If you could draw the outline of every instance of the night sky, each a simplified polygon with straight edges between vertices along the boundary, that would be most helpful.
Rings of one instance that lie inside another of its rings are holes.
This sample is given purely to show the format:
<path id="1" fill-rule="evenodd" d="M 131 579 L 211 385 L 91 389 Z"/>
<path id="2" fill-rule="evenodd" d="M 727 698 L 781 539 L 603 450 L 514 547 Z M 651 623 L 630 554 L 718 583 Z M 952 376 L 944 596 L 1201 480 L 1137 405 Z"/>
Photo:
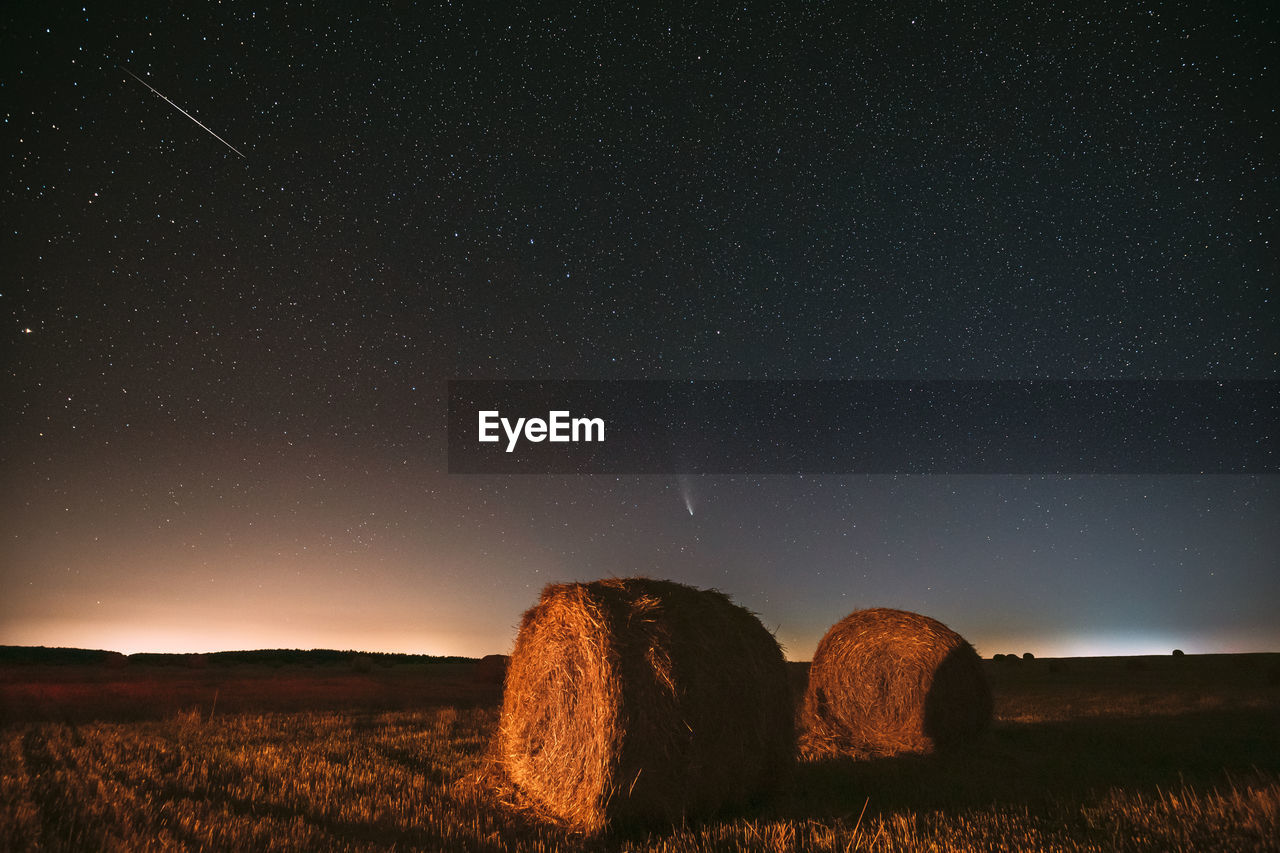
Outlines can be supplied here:
<path id="1" fill-rule="evenodd" d="M 1099 654 L 1280 650 L 1280 493 L 1276 476 L 471 476 L 446 473 L 447 379 L 1280 379 L 1276 278 L 1278 19 L 1272 4 L 1000 4 L 1000 15 L 932 3 L 814 4 L 700 15 L 563 4 L 550 14 L 522 4 L 16 4 L 0 20 L 5 180 L 0 286 L 4 372 L 0 451 L 0 643 L 163 651 L 314 647 L 470 655 L 509 651 L 519 616 L 546 582 L 640 573 L 726 590 L 776 631 L 790 658 L 807 660 L 824 630 L 855 607 L 894 606 L 934 615 L 970 639 L 982 653 Z"/>

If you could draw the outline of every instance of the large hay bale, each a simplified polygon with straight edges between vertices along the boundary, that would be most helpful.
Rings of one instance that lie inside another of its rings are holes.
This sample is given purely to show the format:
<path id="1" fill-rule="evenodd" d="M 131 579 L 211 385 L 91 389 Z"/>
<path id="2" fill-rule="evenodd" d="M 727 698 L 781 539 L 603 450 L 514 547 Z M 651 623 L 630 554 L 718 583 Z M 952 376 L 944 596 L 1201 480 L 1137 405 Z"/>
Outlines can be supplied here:
<path id="1" fill-rule="evenodd" d="M 905 753 L 925 753 L 966 742 L 987 729 L 992 713 L 992 696 L 978 655 L 969 643 L 937 620 L 911 612 L 882 608 L 856 611 L 834 625 L 821 640 L 812 660 L 802 711 L 801 753 L 808 758 L 831 756 L 876 757 Z"/>
<path id="2" fill-rule="evenodd" d="M 547 586 L 536 606 L 524 614 L 507 673 L 504 699 L 492 754 L 512 803 L 542 819 L 591 834 L 618 822 L 669 821 L 747 801 L 776 785 L 794 758 L 794 713 L 784 659 L 776 640 L 752 613 L 732 603 L 726 595 L 666 581 L 632 578 Z"/>

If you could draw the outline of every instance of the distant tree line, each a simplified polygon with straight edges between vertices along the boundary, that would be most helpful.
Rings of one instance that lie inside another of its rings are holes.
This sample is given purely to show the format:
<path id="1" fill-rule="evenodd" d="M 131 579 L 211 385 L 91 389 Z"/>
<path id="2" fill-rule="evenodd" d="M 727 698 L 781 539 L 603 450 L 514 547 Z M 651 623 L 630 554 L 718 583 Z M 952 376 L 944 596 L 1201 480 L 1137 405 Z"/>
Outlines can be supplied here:
<path id="1" fill-rule="evenodd" d="M 114 651 L 85 649 L 18 646 L 0 646 L 0 664 L 57 665 L 97 665 L 116 666 L 124 664 L 154 666 L 217 666 L 258 665 L 273 666 L 296 665 L 323 666 L 348 665 L 358 658 L 365 663 L 385 666 L 420 663 L 470 662 L 474 659 L 457 656 L 439 656 L 323 649 L 302 650 L 282 649 L 213 652 L 200 654 L 162 653 L 137 653 L 126 656 Z"/>

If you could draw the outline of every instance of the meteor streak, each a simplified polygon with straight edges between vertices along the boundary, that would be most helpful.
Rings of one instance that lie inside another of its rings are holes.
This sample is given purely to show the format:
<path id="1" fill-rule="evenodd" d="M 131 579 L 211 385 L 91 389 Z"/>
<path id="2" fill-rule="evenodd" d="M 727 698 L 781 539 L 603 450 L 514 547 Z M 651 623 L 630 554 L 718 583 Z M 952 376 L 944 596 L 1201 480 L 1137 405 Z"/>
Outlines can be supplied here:
<path id="1" fill-rule="evenodd" d="M 118 65 L 120 69 L 145 86 L 199 126 L 243 159 L 247 159 L 245 155 L 217 134 L 187 111 L 175 103 L 140 77 L 122 66 Z"/>

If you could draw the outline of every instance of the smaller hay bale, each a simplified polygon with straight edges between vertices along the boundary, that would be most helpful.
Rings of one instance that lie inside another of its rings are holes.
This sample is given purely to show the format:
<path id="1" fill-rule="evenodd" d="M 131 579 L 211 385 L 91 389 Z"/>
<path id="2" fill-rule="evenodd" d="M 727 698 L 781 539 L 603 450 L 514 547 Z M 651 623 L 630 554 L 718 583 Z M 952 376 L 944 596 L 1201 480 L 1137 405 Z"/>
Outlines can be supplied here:
<path id="1" fill-rule="evenodd" d="M 801 714 L 801 755 L 810 759 L 835 756 L 878 757 L 906 753 L 928 753 L 970 741 L 988 727 L 992 713 L 992 696 L 978 654 L 961 636 L 934 619 L 908 611 L 880 608 L 854 612 L 833 626 L 820 641 L 812 662 Z"/>
<path id="2" fill-rule="evenodd" d="M 770 791 L 785 777 L 794 756 L 794 713 L 787 670 L 779 644 L 754 614 L 732 603 L 723 593 L 660 580 L 634 578 L 547 585 L 538 604 L 524 615 L 508 669 L 501 715 L 489 756 L 498 771 L 497 793 L 504 802 L 533 817 L 590 835 L 620 824 L 672 822 L 742 804 Z"/>
<path id="3" fill-rule="evenodd" d="M 500 686 L 504 683 L 509 663 L 509 656 L 500 654 L 491 654 L 483 657 L 476 663 L 472 671 L 472 679 L 475 684 Z"/>

